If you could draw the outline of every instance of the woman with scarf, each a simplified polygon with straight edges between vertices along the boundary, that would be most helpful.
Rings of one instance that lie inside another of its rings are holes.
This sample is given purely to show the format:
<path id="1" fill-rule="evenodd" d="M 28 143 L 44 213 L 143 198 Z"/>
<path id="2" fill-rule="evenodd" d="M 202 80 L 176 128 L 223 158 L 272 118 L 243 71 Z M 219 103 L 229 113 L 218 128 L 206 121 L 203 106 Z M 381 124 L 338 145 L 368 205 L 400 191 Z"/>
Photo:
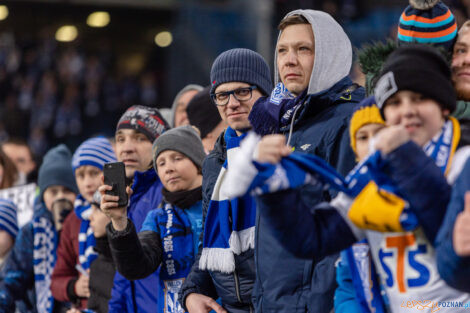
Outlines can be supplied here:
<path id="1" fill-rule="evenodd" d="M 160 266 L 160 276 L 159 286 L 155 286 L 159 293 L 158 304 L 158 312 L 183 312 L 181 306 L 177 299 L 179 291 L 184 280 L 190 271 L 196 256 L 200 235 L 202 231 L 202 210 L 201 206 L 202 194 L 201 184 L 202 180 L 201 168 L 205 154 L 202 143 L 196 131 L 190 126 L 183 126 L 164 132 L 153 144 L 153 165 L 164 187 L 162 192 L 164 199 L 160 207 L 149 212 L 138 235 L 133 223 L 127 218 L 126 207 L 117 207 L 118 197 L 105 194 L 106 190 L 112 190 L 111 186 L 104 185 L 99 188 L 102 195 L 101 208 L 111 219 L 111 223 L 107 226 L 108 237 L 113 258 L 119 272 L 129 280 L 141 279 L 151 274 Z"/>
<path id="2" fill-rule="evenodd" d="M 90 224 L 90 217 L 92 209 L 90 204 L 93 200 L 93 195 L 101 184 L 102 171 L 105 163 L 116 162 L 115 153 L 108 139 L 101 137 L 96 137 L 84 141 L 75 152 L 72 159 L 72 167 L 80 194 L 76 197 L 74 205 L 74 214 L 71 214 L 65 219 L 57 252 L 57 262 L 52 273 L 51 290 L 55 299 L 64 302 L 69 302 L 78 308 L 83 309 L 87 308 L 87 300 L 90 296 L 88 275 L 84 275 L 97 255 L 95 249 L 95 239 Z"/>

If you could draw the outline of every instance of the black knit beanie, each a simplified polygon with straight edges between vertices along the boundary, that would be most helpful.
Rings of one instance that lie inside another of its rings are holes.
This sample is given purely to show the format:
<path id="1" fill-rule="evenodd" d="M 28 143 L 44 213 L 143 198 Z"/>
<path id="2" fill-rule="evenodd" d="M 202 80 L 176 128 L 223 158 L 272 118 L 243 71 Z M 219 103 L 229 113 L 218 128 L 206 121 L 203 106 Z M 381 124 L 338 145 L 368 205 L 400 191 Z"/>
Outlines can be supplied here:
<path id="1" fill-rule="evenodd" d="M 237 48 L 226 51 L 219 55 L 213 63 L 210 76 L 211 82 L 211 94 L 214 94 L 216 88 L 223 83 L 232 82 L 241 82 L 256 85 L 263 95 L 269 95 L 272 90 L 272 82 L 269 67 L 261 55 L 251 50 L 242 48 Z"/>
<path id="2" fill-rule="evenodd" d="M 451 79 L 451 74 L 449 66 L 440 53 L 433 47 L 422 45 L 409 45 L 400 47 L 390 54 L 382 68 L 382 70 L 375 88 L 375 97 L 377 101 L 377 105 L 383 113 L 385 101 L 398 91 L 405 90 L 414 91 L 434 100 L 440 105 L 442 109 L 447 109 L 451 112 L 455 111 L 456 103 L 456 96 Z"/>
<path id="3" fill-rule="evenodd" d="M 198 168 L 202 169 L 202 164 L 206 155 L 199 135 L 193 127 L 189 125 L 185 125 L 167 131 L 157 138 L 153 144 L 153 165 L 155 170 L 157 171 L 156 162 L 158 156 L 163 152 L 169 150 L 177 151 L 183 154 L 193 161 L 193 162 Z"/>
<path id="4" fill-rule="evenodd" d="M 210 85 L 201 91 L 196 94 L 189 103 L 186 110 L 187 114 L 190 124 L 196 127 L 200 130 L 201 134 L 201 138 L 204 139 L 222 120 L 219 113 L 217 108 L 214 104 L 210 96 Z"/>

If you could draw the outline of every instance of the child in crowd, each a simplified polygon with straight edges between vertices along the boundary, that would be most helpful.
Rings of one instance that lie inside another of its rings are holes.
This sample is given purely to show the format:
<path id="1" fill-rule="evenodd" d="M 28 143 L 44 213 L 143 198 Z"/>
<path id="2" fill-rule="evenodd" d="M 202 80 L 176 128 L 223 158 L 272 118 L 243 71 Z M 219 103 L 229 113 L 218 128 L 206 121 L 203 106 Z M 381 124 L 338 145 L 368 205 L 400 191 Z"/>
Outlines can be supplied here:
<path id="1" fill-rule="evenodd" d="M 375 273 L 375 269 L 371 259 L 370 250 L 366 240 L 364 240 L 341 252 L 341 257 L 336 267 L 336 271 L 338 287 L 335 292 L 335 297 L 334 301 L 336 313 L 349 313 L 362 312 L 361 307 L 365 306 L 372 311 L 382 312 L 377 308 L 383 308 L 381 298 L 373 294 L 374 287 L 378 284 Z M 363 100 L 358 106 L 351 118 L 349 130 L 351 147 L 356 155 L 358 162 L 364 161 L 369 155 L 369 149 L 373 137 L 381 130 L 385 127 L 385 123 L 378 108 L 375 103 L 375 99 L 373 96 Z M 369 278 L 362 284 L 354 284 L 352 273 Z"/>
<path id="2" fill-rule="evenodd" d="M 96 242 L 94 249 L 98 255 L 96 259 L 91 263 L 89 271 L 89 286 L 90 296 L 88 299 L 88 309 L 96 313 L 108 313 L 108 303 L 111 296 L 111 290 L 113 286 L 113 282 L 115 273 L 116 272 L 106 234 L 106 226 L 111 221 L 108 216 L 101 211 L 99 206 L 101 201 L 101 195 L 99 191 L 96 191 L 93 197 L 93 202 L 91 202 L 90 226 L 93 232 Z M 67 313 L 80 313 L 79 309 L 73 308 L 67 311 Z"/>
<path id="3" fill-rule="evenodd" d="M 70 214 L 65 221 L 57 252 L 57 261 L 52 275 L 51 290 L 55 299 L 64 302 L 70 302 L 75 306 L 81 309 L 87 308 L 87 300 L 90 296 L 89 283 L 89 277 L 78 271 L 77 267 L 86 272 L 97 255 L 94 250 L 95 242 L 89 219 L 92 209 L 90 204 L 93 200 L 93 195 L 101 184 L 102 172 L 105 163 L 116 162 L 115 153 L 108 139 L 101 136 L 84 141 L 75 152 L 72 159 L 72 167 L 75 174 L 75 179 L 80 193 L 75 200 L 75 214 Z"/>
<path id="4" fill-rule="evenodd" d="M 37 199 L 32 221 L 26 224 L 20 231 L 10 255 L 5 262 L 4 268 L 0 275 L 0 312 L 10 313 L 15 312 L 15 308 L 20 312 L 59 312 L 60 307 L 55 303 L 50 290 L 51 276 L 56 260 L 56 253 L 58 238 L 58 231 L 61 227 L 62 217 L 73 208 L 73 203 L 78 192 L 71 165 L 71 154 L 65 145 L 60 145 L 48 151 L 39 170 L 38 181 L 40 193 Z"/>
<path id="5" fill-rule="evenodd" d="M 113 281 L 116 270 L 113 261 L 106 233 L 106 226 L 112 221 L 104 212 L 100 210 L 101 194 L 96 190 L 92 204 L 92 212 L 90 216 L 90 227 L 92 228 L 94 236 L 96 240 L 95 250 L 98 254 L 97 259 L 90 265 L 90 282 L 89 286 L 90 292 L 90 297 L 88 301 L 88 308 L 97 313 L 108 313 L 108 302 L 111 297 L 111 290 L 113 285 Z"/>
<path id="6" fill-rule="evenodd" d="M 12 202 L 4 199 L 0 199 L 0 266 L 2 265 L 4 260 L 7 256 L 11 249 L 15 241 L 15 239 L 18 233 L 17 213 L 17 209 L 16 205 Z"/>
<path id="7" fill-rule="evenodd" d="M 161 265 L 159 286 L 155 286 L 159 293 L 158 306 L 158 312 L 181 312 L 182 308 L 177 300 L 179 290 L 195 259 L 200 235 L 202 231 L 202 211 L 201 207 L 202 193 L 202 176 L 201 172 L 202 164 L 205 154 L 202 143 L 196 131 L 190 126 L 182 126 L 165 132 L 153 143 L 153 165 L 164 187 L 162 191 L 164 200 L 160 208 L 150 211 L 147 216 L 138 236 L 134 225 L 127 217 L 125 207 L 117 208 L 118 197 L 105 194 L 106 190 L 112 190 L 111 186 L 105 185 L 100 187 L 102 197 L 101 208 L 111 219 L 112 223 L 108 225 L 107 232 L 113 258 L 119 272 L 125 277 L 131 280 L 144 278 L 152 273 Z"/>
<path id="8" fill-rule="evenodd" d="M 388 127 L 378 133 L 375 139 L 374 147 L 377 151 L 357 166 L 344 182 L 331 174 L 331 170 L 322 165 L 314 174 L 329 182 L 331 187 L 344 191 L 328 204 L 324 204 L 312 209 L 299 201 L 298 189 L 292 188 L 291 174 L 298 175 L 302 169 L 296 172 L 291 169 L 283 175 L 281 169 L 275 170 L 276 175 L 267 180 L 268 186 L 260 189 L 268 193 L 256 197 L 259 211 L 271 224 L 280 242 L 297 256 L 316 260 L 342 249 L 359 240 L 367 239 L 371 250 L 371 254 L 386 293 L 391 312 L 401 312 L 410 301 L 428 299 L 435 304 L 441 301 L 468 302 L 470 296 L 447 286 L 438 274 L 433 244 L 450 197 L 451 188 L 444 177 L 450 170 L 453 156 L 458 145 L 460 134 L 459 123 L 448 114 L 455 109 L 456 96 L 451 82 L 449 66 L 440 54 L 430 47 L 412 45 L 399 48 L 391 54 L 385 63 L 375 89 L 375 99 Z M 256 161 L 261 162 L 279 160 L 292 152 L 285 145 L 285 137 L 270 136 L 263 139 L 258 146 Z M 307 159 L 306 163 L 311 167 L 310 161 L 304 156 L 297 154 L 288 157 L 292 159 Z M 311 180 L 302 180 L 297 177 L 297 184 Z M 281 184 L 273 183 L 276 179 L 281 180 Z"/>

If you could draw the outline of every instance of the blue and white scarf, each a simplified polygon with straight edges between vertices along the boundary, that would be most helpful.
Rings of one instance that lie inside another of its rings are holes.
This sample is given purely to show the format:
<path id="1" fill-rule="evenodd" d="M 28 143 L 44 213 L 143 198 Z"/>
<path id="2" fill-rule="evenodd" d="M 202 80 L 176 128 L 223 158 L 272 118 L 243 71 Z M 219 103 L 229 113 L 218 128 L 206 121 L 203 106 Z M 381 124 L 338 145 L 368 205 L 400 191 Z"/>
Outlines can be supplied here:
<path id="1" fill-rule="evenodd" d="M 222 192 L 221 187 L 225 182 L 227 170 L 234 161 L 234 157 L 239 149 L 240 142 L 246 135 L 237 136 L 236 132 L 229 127 L 226 131 L 224 136 L 227 150 L 227 158 L 220 172 L 214 187 L 205 223 L 204 232 L 203 248 L 199 263 L 199 269 L 204 270 L 219 271 L 225 273 L 232 273 L 235 269 L 235 265 L 234 254 L 238 255 L 241 253 L 254 248 L 255 220 L 256 220 L 256 207 L 254 199 L 250 195 L 245 194 L 230 200 L 227 195 Z"/>
<path id="2" fill-rule="evenodd" d="M 269 98 L 261 97 L 254 105 L 249 116 L 250 123 L 257 134 L 262 135 L 280 133 L 281 129 L 282 129 L 290 124 L 295 111 L 300 105 L 304 103 L 307 96 L 307 89 L 297 97 L 290 93 L 282 83 L 278 83 L 273 90 Z"/>
<path id="3" fill-rule="evenodd" d="M 75 209 L 75 213 L 81 221 L 79 234 L 78 238 L 79 244 L 79 261 L 82 268 L 86 270 L 89 269 L 91 264 L 98 256 L 94 249 L 96 243 L 92 228 L 90 227 L 90 223 L 89 219 L 92 212 L 92 208 L 90 204 L 80 195 L 78 195 L 75 201 L 74 205 Z"/>
<path id="4" fill-rule="evenodd" d="M 38 313 L 50 313 L 53 309 L 54 300 L 52 296 L 50 288 L 51 284 L 51 278 L 56 259 L 56 253 L 58 241 L 58 238 L 51 212 L 49 212 L 43 203 L 36 204 L 35 215 L 32 222 L 33 227 L 34 247 L 33 251 L 35 288 L 36 296 L 36 305 Z"/>
<path id="5" fill-rule="evenodd" d="M 398 192 L 393 184 L 381 171 L 384 164 L 381 154 L 377 151 L 355 167 L 345 179 L 323 160 L 315 156 L 297 153 L 293 153 L 283 158 L 279 164 L 261 164 L 252 160 L 260 137 L 251 132 L 242 143 L 234 164 L 227 173 L 227 184 L 222 187 L 224 193 L 228 194 L 229 198 L 241 195 L 246 193 L 261 194 L 298 187 L 306 183 L 315 184 L 320 182 L 346 194 L 351 197 L 357 196 L 368 183 L 373 179 L 379 187 L 392 193 Z M 353 247 L 345 250 L 347 256 L 359 304 L 363 312 L 383 312 L 383 299 L 379 298 L 380 288 L 376 279 L 376 271 L 370 257 L 357 257 L 358 253 L 364 253 Z M 423 149 L 428 156 L 434 159 L 445 175 L 449 170 L 453 155 L 460 139 L 460 128 L 456 119 L 450 117 L 444 124 L 442 129 Z M 412 230 L 418 226 L 418 219 L 408 206 L 402 213 L 400 222 L 405 230 Z M 370 272 L 364 271 L 365 267 L 369 268 Z M 362 244 L 367 244 L 367 240 L 363 240 Z M 233 189 L 234 182 L 239 182 Z M 363 282 L 365 276 L 369 281 Z"/>

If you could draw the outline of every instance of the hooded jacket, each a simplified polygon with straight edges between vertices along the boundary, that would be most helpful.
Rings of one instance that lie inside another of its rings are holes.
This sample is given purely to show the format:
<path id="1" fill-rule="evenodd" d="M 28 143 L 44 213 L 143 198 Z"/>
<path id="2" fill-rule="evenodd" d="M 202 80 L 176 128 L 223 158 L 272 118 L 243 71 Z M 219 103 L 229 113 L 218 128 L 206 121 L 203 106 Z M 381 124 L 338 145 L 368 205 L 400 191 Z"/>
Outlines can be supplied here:
<path id="1" fill-rule="evenodd" d="M 339 24 L 329 15 L 323 12 L 311 10 L 296 10 L 285 16 L 302 15 L 312 26 L 315 43 L 314 65 L 305 97 L 292 119 L 290 125 L 280 130 L 290 138 L 289 143 L 295 150 L 313 154 L 322 158 L 338 170 L 341 174 L 345 175 L 354 167 L 355 157 L 349 143 L 348 123 L 354 107 L 364 96 L 364 89 L 353 84 L 348 77 L 352 62 L 352 50 L 350 41 Z M 333 307 L 333 296 L 336 285 L 334 264 L 339 255 L 330 256 L 320 260 L 305 260 L 297 258 L 279 244 L 274 235 L 274 230 L 260 212 L 257 222 L 255 247 L 256 281 L 253 293 L 256 312 L 330 312 Z M 329 201 L 333 195 L 325 192 L 319 188 L 303 187 L 301 201 L 310 208 L 322 201 Z M 279 70 L 275 62 L 275 81 L 279 82 Z"/>

